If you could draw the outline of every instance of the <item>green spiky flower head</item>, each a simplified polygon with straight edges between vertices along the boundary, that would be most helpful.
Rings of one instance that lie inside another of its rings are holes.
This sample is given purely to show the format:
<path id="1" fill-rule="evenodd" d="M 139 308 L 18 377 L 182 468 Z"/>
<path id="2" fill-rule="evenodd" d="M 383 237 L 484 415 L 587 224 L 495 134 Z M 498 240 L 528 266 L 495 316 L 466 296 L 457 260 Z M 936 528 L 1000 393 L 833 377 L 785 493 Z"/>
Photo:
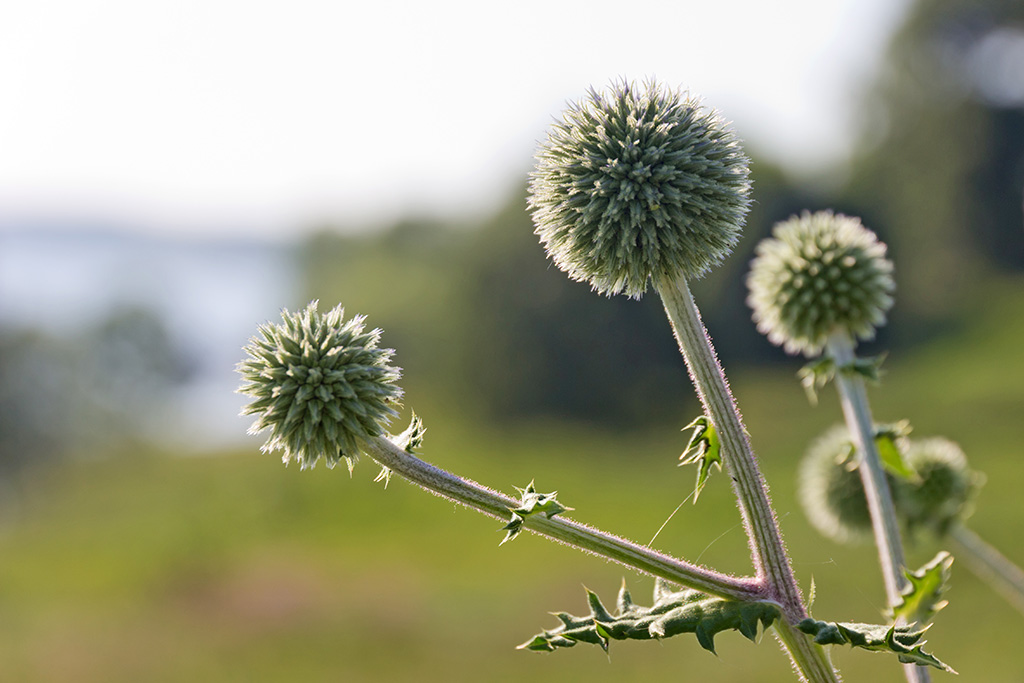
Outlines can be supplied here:
<path id="1" fill-rule="evenodd" d="M 886 246 L 856 218 L 824 211 L 795 216 L 776 225 L 771 236 L 758 245 L 747 282 L 749 290 L 748 301 L 759 330 L 774 344 L 783 345 L 788 353 L 802 352 L 808 356 L 818 355 L 832 334 L 845 332 L 853 339 L 871 339 L 878 326 L 884 324 L 886 313 L 893 303 L 892 263 L 885 258 Z"/>
<path id="2" fill-rule="evenodd" d="M 840 543 L 863 540 L 870 537 L 872 530 L 871 518 L 857 462 L 855 447 L 845 425 L 835 425 L 812 443 L 801 465 L 799 473 L 799 496 L 808 519 L 821 534 Z"/>
<path id="3" fill-rule="evenodd" d="M 909 529 L 923 527 L 931 529 L 941 537 L 953 524 L 966 518 L 971 512 L 973 498 L 982 483 L 982 476 L 970 470 L 964 452 L 956 443 L 941 437 L 935 437 L 911 441 L 904 455 L 907 462 L 917 473 L 917 481 L 898 481 L 893 489 L 895 503 Z"/>
<path id="4" fill-rule="evenodd" d="M 297 461 L 303 469 L 311 467 L 321 458 L 332 468 L 341 458 L 352 465 L 360 450 L 359 442 L 382 434 L 387 423 L 397 414 L 395 408 L 403 393 L 395 383 L 400 378 L 400 370 L 388 364 L 394 351 L 377 347 L 381 330 L 364 331 L 364 317 L 344 318 L 344 309 L 339 306 L 324 314 L 320 314 L 315 300 L 299 313 L 282 312 L 282 323 L 260 325 L 259 332 L 244 349 L 249 356 L 236 367 L 244 380 L 239 392 L 255 399 L 243 409 L 243 414 L 258 416 L 249 433 L 270 432 L 263 451 L 282 450 L 284 462 Z"/>
<path id="5" fill-rule="evenodd" d="M 749 204 L 749 164 L 736 139 L 716 112 L 701 107 L 698 101 L 678 91 L 667 90 L 650 81 L 640 88 L 626 81 L 614 83 L 607 92 L 590 91 L 585 99 L 569 106 L 561 121 L 554 124 L 537 154 L 537 166 L 529 185 L 529 203 L 538 234 L 553 262 L 575 280 L 588 282 L 600 293 L 640 296 L 650 280 L 698 277 L 722 260 L 737 243 Z"/>

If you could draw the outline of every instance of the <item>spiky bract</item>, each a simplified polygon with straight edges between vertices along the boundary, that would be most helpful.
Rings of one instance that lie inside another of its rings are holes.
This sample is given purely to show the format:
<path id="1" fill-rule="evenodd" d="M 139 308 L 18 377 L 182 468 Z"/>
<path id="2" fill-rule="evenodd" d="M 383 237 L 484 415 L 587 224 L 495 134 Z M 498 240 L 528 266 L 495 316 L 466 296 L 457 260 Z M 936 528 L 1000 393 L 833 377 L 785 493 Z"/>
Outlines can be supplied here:
<path id="1" fill-rule="evenodd" d="M 747 282 L 749 289 L 748 301 L 759 330 L 774 344 L 781 345 L 790 353 L 802 352 L 808 356 L 818 355 L 832 334 L 845 332 L 852 338 L 871 339 L 876 328 L 885 323 L 885 314 L 893 303 L 892 263 L 885 258 L 886 246 L 855 217 L 822 211 L 793 217 L 776 225 L 772 236 L 759 243 Z"/>
<path id="2" fill-rule="evenodd" d="M 263 451 L 282 450 L 284 462 L 297 461 L 303 469 L 311 467 L 321 458 L 331 467 L 344 458 L 351 465 L 360 450 L 359 441 L 380 435 L 391 418 L 397 414 L 394 407 L 400 400 L 403 391 L 394 384 L 400 378 L 400 369 L 388 365 L 394 351 L 377 347 L 381 330 L 364 331 L 364 317 L 357 316 L 345 321 L 343 308 L 339 306 L 324 314 L 319 314 L 315 300 L 297 314 L 283 310 L 281 323 L 260 325 L 259 332 L 244 349 L 249 357 L 236 367 L 245 382 L 238 391 L 255 399 L 243 409 L 243 414 L 258 416 L 249 433 L 270 432 Z"/>
<path id="3" fill-rule="evenodd" d="M 845 425 L 835 425 L 812 443 L 801 465 L 799 473 L 799 495 L 808 519 L 820 533 L 840 543 L 863 540 L 871 536 L 872 522 L 857 462 L 855 447 Z"/>
<path id="4" fill-rule="evenodd" d="M 734 135 L 715 111 L 702 108 L 697 100 L 649 81 L 642 88 L 625 81 L 612 84 L 608 93 L 591 89 L 584 100 L 570 105 L 562 120 L 554 124 L 537 154 L 537 166 L 529 185 L 529 203 L 538 234 L 555 264 L 576 280 L 587 281 L 600 293 L 640 296 L 651 279 L 699 276 L 721 261 L 737 243 L 749 204 L 748 162 Z"/>
<path id="5" fill-rule="evenodd" d="M 970 470 L 964 452 L 956 443 L 942 437 L 935 437 L 911 441 L 904 454 L 907 463 L 915 470 L 917 481 L 897 481 L 894 487 L 894 499 L 901 516 L 910 530 L 922 527 L 929 528 L 941 537 L 954 524 L 963 520 L 970 514 L 974 497 L 982 482 L 982 476 Z"/>

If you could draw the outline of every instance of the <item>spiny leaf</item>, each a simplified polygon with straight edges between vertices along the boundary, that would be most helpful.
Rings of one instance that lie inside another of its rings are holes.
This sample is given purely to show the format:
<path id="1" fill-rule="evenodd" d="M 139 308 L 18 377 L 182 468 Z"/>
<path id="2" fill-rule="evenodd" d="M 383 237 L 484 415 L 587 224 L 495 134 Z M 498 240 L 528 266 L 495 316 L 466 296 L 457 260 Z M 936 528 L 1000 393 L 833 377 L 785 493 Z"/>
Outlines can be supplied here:
<path id="1" fill-rule="evenodd" d="M 881 367 L 886 357 L 885 352 L 877 356 L 861 358 L 855 357 L 853 361 L 837 369 L 846 375 L 858 375 L 870 381 L 876 382 L 880 380 L 882 374 Z"/>
<path id="2" fill-rule="evenodd" d="M 766 629 L 781 615 L 777 603 L 759 601 L 743 602 L 713 597 L 691 589 L 672 591 L 668 583 L 657 581 L 654 593 L 654 604 L 648 608 L 633 603 L 624 584 L 620 590 L 615 614 L 611 614 L 603 605 L 596 594 L 587 590 L 590 614 L 580 617 L 560 613 L 556 614 L 562 625 L 550 630 L 546 630 L 519 646 L 519 650 L 552 651 L 558 648 L 572 647 L 578 642 L 597 644 L 607 651 L 609 641 L 631 639 L 642 640 L 666 638 L 685 633 L 693 633 L 702 647 L 714 653 L 714 636 L 727 629 L 737 630 L 751 641 L 756 640 L 759 623 Z"/>
<path id="3" fill-rule="evenodd" d="M 812 636 L 815 642 L 822 645 L 833 644 L 841 645 L 846 644 L 876 652 L 890 652 L 896 654 L 901 663 L 911 663 L 923 666 L 930 666 L 952 673 L 956 673 L 953 669 L 922 649 L 925 642 L 922 638 L 926 629 L 916 629 L 912 626 L 882 625 L 817 621 L 808 617 L 797 625 L 800 630 Z"/>
<path id="4" fill-rule="evenodd" d="M 896 423 L 875 425 L 875 444 L 884 469 L 891 474 L 909 481 L 917 481 L 919 477 L 913 468 L 908 464 L 900 447 L 900 442 L 905 440 L 912 430 L 908 421 L 904 420 Z"/>
<path id="5" fill-rule="evenodd" d="M 863 358 L 856 358 L 852 361 L 839 367 L 831 356 L 824 356 L 804 366 L 798 373 L 799 377 L 811 404 L 817 405 L 818 391 L 829 383 L 835 377 L 836 371 L 848 375 L 856 375 L 877 383 L 881 376 L 881 366 L 885 358 L 885 353 L 878 356 Z"/>
<path id="6" fill-rule="evenodd" d="M 811 404 L 816 406 L 818 397 L 818 390 L 827 385 L 834 377 L 836 369 L 835 361 L 831 357 L 826 355 L 806 365 L 798 371 L 798 376 Z"/>
<path id="7" fill-rule="evenodd" d="M 721 446 L 715 427 L 707 416 L 702 415 L 682 429 L 684 430 L 693 429 L 693 433 L 684 453 L 680 457 L 680 465 L 699 463 L 697 478 L 693 497 L 695 503 L 710 474 L 710 469 L 713 464 L 721 470 Z"/>
<path id="8" fill-rule="evenodd" d="M 549 519 L 563 512 L 574 509 L 561 505 L 557 498 L 557 492 L 545 493 L 538 493 L 532 480 L 526 488 L 515 487 L 520 493 L 520 506 L 510 509 L 512 516 L 510 521 L 502 530 L 506 531 L 506 535 L 499 545 L 503 544 L 513 539 L 521 532 L 523 523 L 528 516 L 542 514 Z"/>
<path id="9" fill-rule="evenodd" d="M 901 602 L 893 608 L 893 616 L 921 626 L 929 623 L 937 612 L 946 606 L 947 602 L 941 598 L 948 585 L 953 558 L 948 552 L 942 551 L 932 560 L 917 571 L 907 570 L 905 573 L 911 585 L 909 589 L 903 593 Z"/>

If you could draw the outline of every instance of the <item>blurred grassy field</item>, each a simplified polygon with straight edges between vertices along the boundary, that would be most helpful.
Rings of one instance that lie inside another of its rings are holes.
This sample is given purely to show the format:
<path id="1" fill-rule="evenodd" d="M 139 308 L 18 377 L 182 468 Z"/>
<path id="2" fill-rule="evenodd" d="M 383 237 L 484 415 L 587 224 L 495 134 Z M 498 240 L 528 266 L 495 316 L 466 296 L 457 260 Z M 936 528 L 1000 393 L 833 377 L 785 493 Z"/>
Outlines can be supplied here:
<path id="1" fill-rule="evenodd" d="M 609 656 L 587 645 L 545 656 L 513 649 L 540 629 L 557 625 L 549 611 L 585 612 L 584 584 L 612 601 L 624 575 L 638 601 L 646 598 L 653 581 L 528 535 L 499 548 L 500 524 L 394 480 L 386 491 L 372 481 L 377 467 L 362 461 L 351 480 L 343 469 L 301 472 L 259 452 L 257 439 L 249 449 L 199 458 L 135 452 L 80 459 L 59 468 L 37 471 L 28 484 L 20 513 L 0 534 L 0 681 L 350 681 L 689 680 L 793 681 L 787 661 L 770 636 L 755 645 L 733 632 L 717 637 L 718 658 L 685 635 L 662 643 L 613 643 Z M 1020 564 L 1024 562 L 1019 536 L 1024 527 L 1019 489 L 1024 477 L 1020 443 L 1024 430 L 1024 282 L 1004 280 L 975 312 L 971 324 L 905 357 L 888 359 L 884 386 L 871 392 L 877 420 L 910 419 L 918 436 L 944 435 L 961 442 L 974 467 L 989 477 L 970 526 Z M 647 542 L 692 487 L 694 472 L 674 465 L 687 436 L 677 431 L 691 416 L 639 437 L 554 425 L 498 434 L 469 423 L 459 403 L 412 385 L 407 400 L 427 422 L 426 459 L 509 493 L 535 478 L 541 490 L 557 490 L 575 518 Z M 815 617 L 848 621 L 877 620 L 884 601 L 873 547 L 838 547 L 814 533 L 795 500 L 794 470 L 807 443 L 840 417 L 832 391 L 810 409 L 791 367 L 731 376 L 733 388 L 753 436 L 802 585 L 817 582 Z M 1014 648 L 1024 632 L 1024 618 L 957 563 L 948 606 L 929 634 L 931 650 L 961 672 L 961 681 L 1024 682 L 1024 654 Z M 684 505 L 653 543 L 660 549 L 729 571 L 748 572 L 746 544 L 724 475 L 713 477 L 697 506 Z M 894 659 L 836 648 L 834 658 L 848 681 L 901 679 Z M 910 549 L 910 562 L 920 565 L 942 547 L 928 540 Z"/>

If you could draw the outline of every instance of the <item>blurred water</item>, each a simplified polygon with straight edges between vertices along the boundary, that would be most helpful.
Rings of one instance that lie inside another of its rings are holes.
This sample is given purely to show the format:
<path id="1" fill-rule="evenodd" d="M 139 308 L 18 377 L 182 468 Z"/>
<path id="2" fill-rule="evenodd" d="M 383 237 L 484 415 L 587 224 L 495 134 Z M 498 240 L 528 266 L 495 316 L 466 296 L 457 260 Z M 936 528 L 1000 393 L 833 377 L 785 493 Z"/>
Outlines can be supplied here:
<path id="1" fill-rule="evenodd" d="M 152 421 L 167 433 L 160 435 L 200 448 L 216 447 L 241 439 L 248 421 L 237 416 L 244 400 L 233 392 L 238 383 L 233 367 L 241 358 L 241 349 L 260 322 L 276 318 L 282 307 L 294 308 L 302 303 L 293 300 L 297 289 L 292 247 L 282 243 L 243 241 L 187 241 L 105 229 L 33 225 L 0 228 L 0 329 L 39 329 L 51 335 L 70 340 L 121 308 L 143 308 L 155 312 L 164 322 L 174 344 L 188 360 L 189 372 L 184 384 L 174 393 L 166 418 Z"/>

